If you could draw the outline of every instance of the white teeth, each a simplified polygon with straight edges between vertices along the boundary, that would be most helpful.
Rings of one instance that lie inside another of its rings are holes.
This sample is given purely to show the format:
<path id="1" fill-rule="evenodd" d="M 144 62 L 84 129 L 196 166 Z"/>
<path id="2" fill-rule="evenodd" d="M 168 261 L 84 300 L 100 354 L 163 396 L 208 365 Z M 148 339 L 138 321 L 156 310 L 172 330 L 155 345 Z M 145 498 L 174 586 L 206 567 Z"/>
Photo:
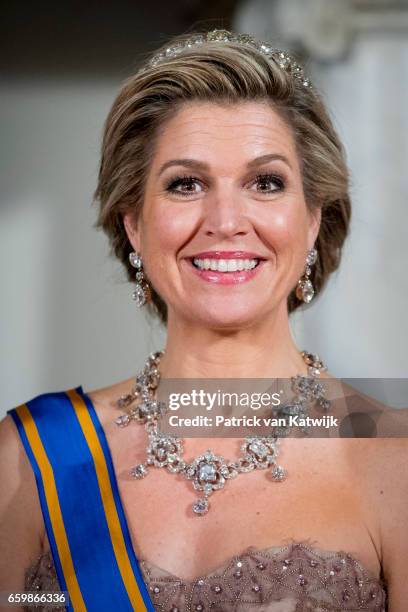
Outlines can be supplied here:
<path id="1" fill-rule="evenodd" d="M 258 264 L 259 260 L 257 259 L 202 259 L 194 258 L 193 261 L 196 267 L 200 269 L 224 272 L 232 272 L 252 269 Z"/>

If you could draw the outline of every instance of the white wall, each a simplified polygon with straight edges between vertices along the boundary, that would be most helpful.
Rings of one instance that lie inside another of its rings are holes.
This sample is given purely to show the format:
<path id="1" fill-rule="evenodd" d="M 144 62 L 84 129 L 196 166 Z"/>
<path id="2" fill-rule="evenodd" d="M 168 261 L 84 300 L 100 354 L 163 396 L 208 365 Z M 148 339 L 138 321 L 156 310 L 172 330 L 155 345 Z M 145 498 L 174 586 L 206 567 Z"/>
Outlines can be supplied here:
<path id="1" fill-rule="evenodd" d="M 347 60 L 333 65 L 311 64 L 313 79 L 322 90 L 346 149 L 352 174 L 351 196 L 353 206 L 351 232 L 344 250 L 344 257 L 339 272 L 334 275 L 327 289 L 303 318 L 302 340 L 327 359 L 331 370 L 339 376 L 350 377 L 408 378 L 408 356 L 407 352 L 408 330 L 408 177 L 407 173 L 408 159 L 408 38 L 378 33 L 361 36 L 353 43 L 352 52 Z M 404 404 L 408 405 L 408 395 Z"/>

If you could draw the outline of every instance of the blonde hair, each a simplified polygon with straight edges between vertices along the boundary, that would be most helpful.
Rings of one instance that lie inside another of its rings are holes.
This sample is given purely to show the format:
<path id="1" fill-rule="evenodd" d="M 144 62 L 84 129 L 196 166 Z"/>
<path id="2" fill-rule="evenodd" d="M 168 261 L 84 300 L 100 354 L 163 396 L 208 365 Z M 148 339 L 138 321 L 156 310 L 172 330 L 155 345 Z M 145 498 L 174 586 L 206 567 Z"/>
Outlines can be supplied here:
<path id="1" fill-rule="evenodd" d="M 245 101 L 268 102 L 286 123 L 293 134 L 302 175 L 303 186 L 307 207 L 321 207 L 321 226 L 315 245 L 319 255 L 310 276 L 317 296 L 321 292 L 330 274 L 339 267 L 342 247 L 348 231 L 351 212 L 349 190 L 349 176 L 344 149 L 319 93 L 313 88 L 304 87 L 301 82 L 279 67 L 275 61 L 247 46 L 233 42 L 223 43 L 206 42 L 183 51 L 177 56 L 128 78 L 114 101 L 105 124 L 100 167 L 95 199 L 99 206 L 95 227 L 104 231 L 109 238 L 111 254 L 119 258 L 125 267 L 129 281 L 134 281 L 135 271 L 129 262 L 128 255 L 133 249 L 127 237 L 122 218 L 123 213 L 133 211 L 137 220 L 143 205 L 146 179 L 161 129 L 165 123 L 177 113 L 183 103 L 197 101 L 232 105 Z M 152 301 L 147 307 L 150 314 L 157 314 L 163 323 L 167 323 L 167 306 L 152 286 Z M 174 37 L 154 53 L 184 42 L 199 31 Z M 296 297 L 294 287 L 287 299 L 289 314 L 303 303 Z"/>

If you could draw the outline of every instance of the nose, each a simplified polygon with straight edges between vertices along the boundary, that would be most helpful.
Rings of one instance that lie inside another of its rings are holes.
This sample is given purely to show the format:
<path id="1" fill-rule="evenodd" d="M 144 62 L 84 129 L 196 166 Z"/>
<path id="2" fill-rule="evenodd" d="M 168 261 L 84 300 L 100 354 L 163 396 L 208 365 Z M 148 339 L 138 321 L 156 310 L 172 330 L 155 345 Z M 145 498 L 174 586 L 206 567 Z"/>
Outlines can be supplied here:
<path id="1" fill-rule="evenodd" d="M 248 218 L 245 203 L 241 195 L 231 186 L 225 186 L 213 190 L 205 199 L 204 204 L 204 221 L 201 229 L 208 235 L 219 238 L 231 237 L 235 235 L 246 235 L 250 230 L 251 224 Z"/>

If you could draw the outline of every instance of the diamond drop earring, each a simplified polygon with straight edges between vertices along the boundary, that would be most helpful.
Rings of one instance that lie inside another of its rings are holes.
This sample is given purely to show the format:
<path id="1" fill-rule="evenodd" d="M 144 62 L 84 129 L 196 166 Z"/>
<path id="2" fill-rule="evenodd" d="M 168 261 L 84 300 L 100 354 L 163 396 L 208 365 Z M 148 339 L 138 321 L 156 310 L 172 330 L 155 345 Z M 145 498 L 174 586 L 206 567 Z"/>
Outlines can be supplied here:
<path id="1" fill-rule="evenodd" d="M 311 266 L 316 262 L 317 258 L 317 250 L 313 247 L 308 253 L 306 260 L 306 266 L 305 270 L 304 275 L 298 282 L 296 289 L 296 296 L 298 299 L 308 303 L 312 300 L 315 292 L 311 281 L 309 277 L 311 273 Z"/>
<path id="2" fill-rule="evenodd" d="M 150 286 L 148 282 L 145 277 L 143 268 L 142 259 L 140 255 L 135 252 L 131 252 L 129 255 L 129 260 L 131 265 L 137 269 L 136 276 L 136 287 L 132 294 L 132 297 L 135 301 L 137 306 L 141 307 L 151 300 L 151 291 Z"/>

